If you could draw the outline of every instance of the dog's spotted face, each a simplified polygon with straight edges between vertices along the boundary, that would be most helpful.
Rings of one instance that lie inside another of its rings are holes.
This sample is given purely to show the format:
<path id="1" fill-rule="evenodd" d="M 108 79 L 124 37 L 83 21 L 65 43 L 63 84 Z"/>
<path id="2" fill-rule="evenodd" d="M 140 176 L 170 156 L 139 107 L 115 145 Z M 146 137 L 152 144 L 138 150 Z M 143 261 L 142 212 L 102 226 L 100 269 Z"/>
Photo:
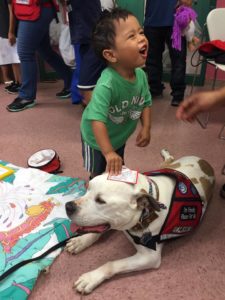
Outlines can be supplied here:
<path id="1" fill-rule="evenodd" d="M 90 181 L 89 186 L 85 195 L 77 200 L 66 203 L 66 210 L 67 214 L 74 224 L 84 227 L 89 227 L 89 231 L 99 232 L 96 228 L 102 226 L 101 230 L 104 231 L 104 226 L 112 229 L 123 230 L 128 230 L 137 224 L 144 209 L 148 211 L 153 209 L 159 211 L 158 203 L 154 199 L 150 197 L 146 191 L 142 190 L 138 190 L 137 185 L 133 185 L 122 182 L 107 180 L 108 173 L 107 175 L 106 173 L 96 177 Z"/>

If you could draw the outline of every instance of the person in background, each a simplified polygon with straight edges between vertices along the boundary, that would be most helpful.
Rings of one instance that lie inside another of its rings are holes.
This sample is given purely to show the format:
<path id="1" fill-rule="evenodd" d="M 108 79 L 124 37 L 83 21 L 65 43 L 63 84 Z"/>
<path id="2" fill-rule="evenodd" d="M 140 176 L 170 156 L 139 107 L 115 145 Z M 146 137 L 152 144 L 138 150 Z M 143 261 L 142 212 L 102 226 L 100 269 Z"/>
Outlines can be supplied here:
<path id="1" fill-rule="evenodd" d="M 72 84 L 73 96 L 72 102 L 76 104 L 82 103 L 85 107 L 89 102 L 91 98 L 93 90 L 100 75 L 102 71 L 106 66 L 103 60 L 97 57 L 92 47 L 91 42 L 91 37 L 93 29 L 97 21 L 100 17 L 102 12 L 101 8 L 101 4 L 100 0 L 77 0 L 75 1 L 71 0 L 67 2 L 67 7 L 69 20 L 69 24 L 71 36 L 71 41 L 74 47 L 76 62 L 76 68 L 73 74 Z"/>
<path id="2" fill-rule="evenodd" d="M 93 45 L 97 55 L 106 61 L 108 67 L 104 69 L 98 81 L 93 93 L 91 101 L 84 111 L 81 122 L 82 152 L 85 167 L 90 174 L 90 178 L 100 174 L 106 170 L 111 174 L 118 175 L 121 171 L 124 160 L 124 152 L 126 143 L 129 137 L 135 130 L 139 120 L 141 120 L 141 127 L 137 135 L 136 144 L 139 147 L 144 147 L 148 145 L 150 141 L 151 117 L 151 97 L 145 72 L 141 68 L 145 63 L 147 56 L 148 46 L 148 42 L 144 34 L 143 30 L 135 16 L 126 10 L 116 8 L 109 12 L 104 12 L 93 33 Z"/>
<path id="3" fill-rule="evenodd" d="M 199 113 L 208 111 L 220 108 L 221 107 L 225 107 L 225 87 L 222 88 L 217 90 L 200 92 L 192 94 L 192 95 L 184 99 L 185 100 L 181 103 L 176 112 L 176 116 L 178 120 L 188 121 L 189 122 L 193 122 Z M 220 194 L 222 198 L 225 198 L 225 184 L 224 184 L 221 189 Z"/>
<path id="4" fill-rule="evenodd" d="M 17 112 L 33 107 L 36 103 L 37 81 L 38 72 L 36 58 L 36 50 L 40 55 L 57 73 L 59 77 L 63 79 L 64 83 L 64 89 L 55 95 L 60 98 L 65 98 L 70 96 L 70 88 L 72 76 L 72 70 L 64 62 L 61 56 L 53 50 L 50 44 L 49 31 L 49 26 L 51 22 L 56 15 L 56 8 L 53 0 L 40 0 L 40 9 L 41 9 L 39 18 L 33 21 L 19 19 L 18 36 L 18 52 L 21 63 L 22 83 L 18 96 L 12 103 L 7 106 L 7 110 L 11 112 Z"/>
<path id="5" fill-rule="evenodd" d="M 149 43 L 149 50 L 146 62 L 146 70 L 151 92 L 153 97 L 162 97 L 164 86 L 162 82 L 163 66 L 162 57 L 163 59 L 163 53 L 165 49 L 165 43 L 168 47 L 172 69 L 170 82 L 172 99 L 171 104 L 173 106 L 178 106 L 183 99 L 186 86 L 185 80 L 186 66 L 186 57 L 187 51 L 186 42 L 186 38 L 182 36 L 181 43 L 181 50 L 179 51 L 172 47 L 172 39 L 171 39 L 174 21 L 174 15 L 176 10 L 177 0 L 147 0 L 146 2 L 144 26 L 144 31 Z M 180 2 L 182 5 L 182 0 Z"/>
<path id="6" fill-rule="evenodd" d="M 11 75 L 10 73 L 11 69 L 9 68 L 12 66 L 7 64 L 5 65 L 1 56 L 2 56 L 1 53 L 1 48 L 0 50 L 0 68 L 1 78 L 1 82 L 2 84 L 2 79 L 5 86 L 5 87 L 12 84 L 13 82 L 13 78 L 12 80 Z M 1 37 L 0 39 L 0 44 L 1 42 Z"/>
<path id="7" fill-rule="evenodd" d="M 0 2 L 0 63 L 4 81 L 6 85 L 5 90 L 6 91 L 13 94 L 17 93 L 19 89 L 21 84 L 20 63 L 17 51 L 16 40 L 16 25 L 12 13 L 11 0 L 4 0 Z M 12 67 L 14 77 L 12 81 L 10 78 L 10 67 Z"/>
<path id="8" fill-rule="evenodd" d="M 109 11 L 116 7 L 117 6 L 116 1 L 117 0 L 100 0 L 102 9 L 102 11 L 106 10 L 110 10 Z"/>
<path id="9" fill-rule="evenodd" d="M 192 0 L 179 0 L 178 3 L 175 14 L 174 19 L 173 31 L 172 36 L 172 47 L 178 50 L 181 50 L 181 36 L 185 36 L 187 42 L 187 46 L 189 50 L 190 51 L 194 51 L 197 47 L 200 42 L 200 40 L 196 35 L 196 30 L 197 14 L 193 8 L 192 10 Z"/>

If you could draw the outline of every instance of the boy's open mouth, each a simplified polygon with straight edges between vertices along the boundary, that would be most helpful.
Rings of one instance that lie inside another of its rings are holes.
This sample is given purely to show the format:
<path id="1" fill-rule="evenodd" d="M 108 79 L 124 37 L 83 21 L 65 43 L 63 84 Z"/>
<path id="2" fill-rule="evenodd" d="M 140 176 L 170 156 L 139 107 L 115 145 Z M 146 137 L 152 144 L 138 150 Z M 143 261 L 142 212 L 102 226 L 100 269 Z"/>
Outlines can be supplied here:
<path id="1" fill-rule="evenodd" d="M 147 58 L 147 55 L 148 49 L 147 45 L 143 46 L 139 51 L 139 53 L 143 56 L 141 57 Z"/>

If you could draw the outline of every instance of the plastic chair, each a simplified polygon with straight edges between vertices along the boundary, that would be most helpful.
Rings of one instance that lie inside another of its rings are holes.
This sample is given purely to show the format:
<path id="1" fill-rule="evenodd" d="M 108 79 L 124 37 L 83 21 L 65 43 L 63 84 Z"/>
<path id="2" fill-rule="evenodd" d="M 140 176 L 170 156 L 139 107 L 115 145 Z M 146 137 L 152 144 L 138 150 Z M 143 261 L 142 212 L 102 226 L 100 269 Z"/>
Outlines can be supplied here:
<path id="1" fill-rule="evenodd" d="M 211 10 L 207 16 L 206 22 L 206 26 L 208 31 L 210 41 L 215 40 L 220 40 L 225 41 L 225 8 L 217 8 L 212 10 Z M 215 88 L 218 70 L 221 70 L 225 72 L 225 65 L 216 63 L 215 61 L 210 60 L 206 60 L 206 64 L 207 63 L 211 65 L 215 68 L 214 73 L 214 75 L 211 89 L 214 90 Z M 206 129 L 209 119 L 209 113 L 207 113 L 205 120 L 206 121 L 201 121 L 198 117 L 198 121 L 202 128 Z M 219 138 L 221 139 L 225 139 L 225 138 L 222 133 L 225 127 L 225 123 L 219 134 Z"/>
<path id="2" fill-rule="evenodd" d="M 210 11 L 207 17 L 207 18 L 206 22 L 210 41 L 214 40 L 218 40 L 225 41 L 225 8 L 218 8 Z M 225 71 L 225 65 L 216 63 L 213 61 L 209 61 L 207 62 L 215 67 L 214 76 L 212 87 L 214 90 L 216 81 L 218 69 L 219 70 Z"/>

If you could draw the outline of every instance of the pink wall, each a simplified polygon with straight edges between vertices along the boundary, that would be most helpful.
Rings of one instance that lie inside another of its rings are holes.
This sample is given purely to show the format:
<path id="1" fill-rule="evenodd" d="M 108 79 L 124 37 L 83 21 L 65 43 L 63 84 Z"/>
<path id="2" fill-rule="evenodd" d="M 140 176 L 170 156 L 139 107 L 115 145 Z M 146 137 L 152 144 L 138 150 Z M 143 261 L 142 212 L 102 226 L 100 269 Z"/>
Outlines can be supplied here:
<path id="1" fill-rule="evenodd" d="M 214 74 L 214 67 L 208 65 L 207 68 L 206 75 L 206 79 L 212 79 Z M 217 78 L 220 80 L 224 80 L 225 82 L 225 72 L 221 71 L 218 71 Z M 225 0 L 217 0 L 217 7 L 225 7 Z"/>

